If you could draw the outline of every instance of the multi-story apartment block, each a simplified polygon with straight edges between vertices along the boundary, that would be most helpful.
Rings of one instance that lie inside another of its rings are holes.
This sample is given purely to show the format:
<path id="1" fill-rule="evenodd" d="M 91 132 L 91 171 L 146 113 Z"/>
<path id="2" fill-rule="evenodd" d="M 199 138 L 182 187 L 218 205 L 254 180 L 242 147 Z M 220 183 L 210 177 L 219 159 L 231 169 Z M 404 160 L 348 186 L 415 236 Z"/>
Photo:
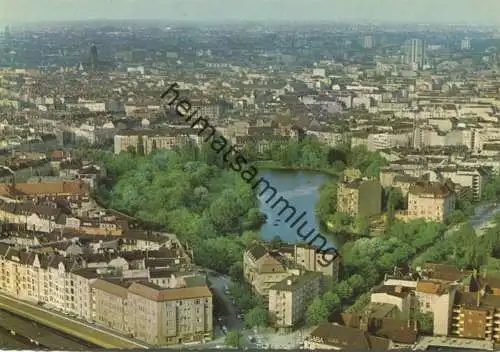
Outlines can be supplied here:
<path id="1" fill-rule="evenodd" d="M 258 244 L 248 248 L 244 253 L 243 264 L 244 278 L 252 287 L 255 293 L 267 298 L 269 290 L 272 286 L 293 274 L 299 275 L 302 273 L 301 269 L 297 266 L 292 267 L 292 263 L 286 263 L 286 259 L 283 255 L 276 251 L 270 251 L 263 245 Z"/>
<path id="2" fill-rule="evenodd" d="M 379 180 L 358 179 L 353 181 L 339 183 L 337 195 L 337 211 L 345 213 L 354 216 L 360 216 L 369 217 L 375 215 L 380 214 L 382 205 L 382 189 Z"/>
<path id="3" fill-rule="evenodd" d="M 321 127 L 313 127 L 315 128 L 310 127 L 306 132 L 307 135 L 315 136 L 319 141 L 331 147 L 335 147 L 339 145 L 345 144 L 348 140 L 348 136 L 344 133 L 340 133 L 332 129 Z"/>
<path id="4" fill-rule="evenodd" d="M 303 320 L 308 305 L 313 299 L 321 294 L 321 274 L 317 272 L 308 272 L 301 276 L 291 276 L 276 284 L 269 289 L 269 311 L 271 323 L 277 328 L 284 329 L 290 329 Z"/>
<path id="5" fill-rule="evenodd" d="M 212 318 L 212 294 L 207 286 L 189 287 L 170 289 L 144 282 L 129 282 L 98 279 L 92 285 L 92 314 L 96 322 L 154 345 L 158 346 L 200 341 L 211 339 L 213 333 Z"/>
<path id="6" fill-rule="evenodd" d="M 424 219 L 428 221 L 444 222 L 455 209 L 456 196 L 455 192 L 448 183 L 434 182 L 420 182 L 411 186 L 408 193 L 408 206 L 407 219 Z"/>
<path id="7" fill-rule="evenodd" d="M 284 245 L 279 249 L 280 253 L 293 262 L 301 266 L 308 271 L 313 271 L 322 273 L 336 280 L 340 278 L 342 262 L 340 258 L 335 260 L 327 265 L 322 261 L 322 256 L 314 246 L 303 244 L 296 244 L 294 245 Z"/>
<path id="8" fill-rule="evenodd" d="M 122 131 L 114 137 L 114 153 L 117 154 L 124 152 L 132 151 L 136 152 L 142 149 L 145 155 L 149 155 L 154 149 L 172 149 L 174 146 L 189 142 L 191 140 L 183 129 L 170 129 L 166 130 L 134 130 Z"/>
<path id="9" fill-rule="evenodd" d="M 368 150 L 373 151 L 383 150 L 390 149 L 396 147 L 408 147 L 411 141 L 413 133 L 411 132 L 402 132 L 398 133 L 385 133 L 369 134 L 367 138 L 367 146 Z"/>
<path id="10" fill-rule="evenodd" d="M 415 291 L 415 296 L 418 310 L 422 313 L 433 313 L 433 334 L 436 336 L 446 336 L 450 333 L 451 314 L 457 288 L 452 285 L 433 281 L 418 281 Z"/>
<path id="11" fill-rule="evenodd" d="M 307 272 L 317 272 L 332 277 L 335 281 L 340 278 L 341 264 L 342 260 L 340 256 L 323 268 L 324 261 L 321 260 L 322 254 L 318 254 L 316 247 L 305 245 L 286 245 L 277 250 L 270 250 L 266 245 L 260 244 L 255 244 L 247 249 L 244 254 L 243 261 L 243 266 L 244 278 L 252 287 L 257 294 L 263 297 L 268 297 L 269 289 L 278 283 L 293 275 L 300 276 Z"/>
<path id="12" fill-rule="evenodd" d="M 491 341 L 495 343 L 500 343 L 500 278 L 488 275 L 484 272 L 481 278 L 476 271 L 471 275 L 478 283 L 477 287 L 471 286 L 466 286 L 457 291 L 452 313 L 450 334 L 454 336 Z"/>
<path id="13" fill-rule="evenodd" d="M 92 320 L 101 325 L 118 331 L 123 333 L 127 333 L 127 325 L 125 313 L 128 292 L 127 289 L 131 284 L 130 282 L 123 282 L 119 279 L 113 281 L 109 280 L 99 279 L 91 284 L 91 312 Z"/>
<path id="14" fill-rule="evenodd" d="M 0 197 L 3 197 L 5 201 L 15 200 L 19 201 L 26 200 L 37 202 L 44 201 L 65 200 L 71 202 L 78 202 L 80 203 L 91 202 L 90 197 L 90 190 L 88 185 L 82 181 L 66 181 L 51 182 L 27 183 L 22 183 L 0 184 Z"/>
<path id="15" fill-rule="evenodd" d="M 483 191 L 488 179 L 489 173 L 485 169 L 481 168 L 476 168 L 470 169 L 455 167 L 447 167 L 436 170 L 441 174 L 444 179 L 450 179 L 454 183 L 461 185 L 461 186 L 471 188 L 473 195 L 473 201 L 480 201 Z"/>

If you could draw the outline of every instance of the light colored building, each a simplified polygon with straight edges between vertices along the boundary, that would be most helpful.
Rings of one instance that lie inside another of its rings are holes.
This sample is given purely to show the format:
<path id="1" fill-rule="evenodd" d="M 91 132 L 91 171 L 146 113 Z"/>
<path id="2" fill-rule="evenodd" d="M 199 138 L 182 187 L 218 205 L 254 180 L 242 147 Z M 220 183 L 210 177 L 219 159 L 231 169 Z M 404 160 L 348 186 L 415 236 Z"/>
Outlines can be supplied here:
<path id="1" fill-rule="evenodd" d="M 424 219 L 428 221 L 444 222 L 455 209 L 456 196 L 454 191 L 447 183 L 433 182 L 420 182 L 411 186 L 408 193 L 408 211 L 407 213 L 408 219 Z"/>
<path id="2" fill-rule="evenodd" d="M 140 130 L 122 131 L 114 137 L 114 153 L 119 154 L 122 152 L 127 152 L 131 151 L 138 152 L 141 148 L 146 156 L 156 149 L 171 149 L 176 146 L 190 141 L 189 135 L 185 133 L 182 129 L 171 129 L 167 130 Z M 139 147 L 141 143 L 143 147 Z"/>
<path id="3" fill-rule="evenodd" d="M 434 336 L 447 336 L 450 332 L 452 310 L 455 298 L 456 288 L 451 285 L 430 281 L 419 281 L 415 290 L 415 296 L 417 304 L 417 309 L 422 313 L 433 313 L 433 332 Z"/>
<path id="4" fill-rule="evenodd" d="M 308 272 L 301 276 L 291 276 L 276 284 L 269 289 L 269 311 L 271 323 L 277 328 L 284 329 L 290 329 L 300 322 L 304 320 L 305 313 L 310 302 L 316 297 L 321 296 L 321 274 L 316 272 Z"/>
<path id="5" fill-rule="evenodd" d="M 126 319 L 125 310 L 127 302 L 128 287 L 131 283 L 122 282 L 119 280 L 110 281 L 110 280 L 99 279 L 91 284 L 91 312 L 92 320 L 98 324 L 120 332 L 126 334 L 128 329 Z"/>
<path id="6" fill-rule="evenodd" d="M 207 286 L 173 288 L 175 289 L 162 288 L 153 284 L 142 282 L 129 282 L 98 279 L 92 285 L 92 315 L 97 323 L 142 340 L 152 345 L 159 346 L 211 340 L 213 335 L 212 294 Z"/>
<path id="7" fill-rule="evenodd" d="M 259 244 L 250 247 L 244 252 L 243 263 L 244 278 L 252 287 L 255 293 L 266 298 L 268 295 L 269 289 L 277 283 L 290 276 L 295 272 L 299 276 L 301 273 L 300 269 L 290 270 L 282 261 L 283 256 L 276 251 L 271 252 L 264 246 Z"/>
<path id="8" fill-rule="evenodd" d="M 411 39 L 406 41 L 404 46 L 405 54 L 405 63 L 407 64 L 414 65 L 416 68 L 421 69 L 423 68 L 426 62 L 426 44 L 423 40 L 419 39 Z"/>
<path id="9" fill-rule="evenodd" d="M 315 247 L 301 244 L 293 245 L 285 245 L 276 250 L 270 250 L 266 245 L 260 244 L 251 245 L 244 253 L 243 260 L 243 270 L 245 281 L 250 284 L 255 293 L 265 298 L 268 297 L 269 289 L 278 283 L 293 275 L 300 276 L 307 272 L 317 272 L 332 277 L 335 281 L 339 280 L 340 272 L 340 268 L 342 261 L 340 255 L 326 265 L 322 255 Z"/>
<path id="10" fill-rule="evenodd" d="M 370 35 L 366 35 L 368 36 L 364 36 L 363 41 L 363 48 L 368 49 L 372 49 L 373 47 L 373 37 Z"/>
<path id="11" fill-rule="evenodd" d="M 453 167 L 439 168 L 438 172 L 442 175 L 444 179 L 450 179 L 454 183 L 458 184 L 464 187 L 470 187 L 473 193 L 473 201 L 480 201 L 482 196 L 483 191 L 488 179 L 488 173 L 484 169 L 480 168 L 469 169 Z"/>

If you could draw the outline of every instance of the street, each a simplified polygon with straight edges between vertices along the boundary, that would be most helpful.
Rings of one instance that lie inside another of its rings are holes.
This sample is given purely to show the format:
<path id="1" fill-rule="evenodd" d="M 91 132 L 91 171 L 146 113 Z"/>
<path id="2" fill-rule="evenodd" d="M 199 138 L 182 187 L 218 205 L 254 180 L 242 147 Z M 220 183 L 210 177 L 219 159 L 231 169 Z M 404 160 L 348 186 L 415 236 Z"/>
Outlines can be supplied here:
<path id="1" fill-rule="evenodd" d="M 209 275 L 209 279 L 212 285 L 213 292 L 217 295 L 217 299 L 224 304 L 224 312 L 219 312 L 215 311 L 214 316 L 216 319 L 221 318 L 221 324 L 226 327 L 228 331 L 234 330 L 238 331 L 242 334 L 244 342 L 244 348 L 277 349 L 297 349 L 302 343 L 304 338 L 310 331 L 299 330 L 292 333 L 282 334 L 273 332 L 268 329 L 260 329 L 260 331 L 252 329 L 245 329 L 243 320 L 237 318 L 238 308 L 232 302 L 232 298 L 226 294 L 225 289 L 231 285 L 231 278 L 213 273 Z M 208 344 L 192 346 L 193 349 L 200 348 L 209 348 L 215 346 L 221 348 L 224 342 L 224 334 L 219 327 L 217 330 L 214 326 L 216 341 L 213 341 Z"/>

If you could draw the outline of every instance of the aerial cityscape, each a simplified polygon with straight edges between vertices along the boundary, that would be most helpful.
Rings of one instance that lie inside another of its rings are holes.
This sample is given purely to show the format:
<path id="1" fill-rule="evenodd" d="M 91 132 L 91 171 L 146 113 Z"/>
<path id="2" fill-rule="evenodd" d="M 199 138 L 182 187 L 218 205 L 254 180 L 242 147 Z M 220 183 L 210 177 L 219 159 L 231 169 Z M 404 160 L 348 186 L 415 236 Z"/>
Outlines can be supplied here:
<path id="1" fill-rule="evenodd" d="M 242 349 L 291 350 L 500 350 L 500 21 L 496 19 L 500 3 L 484 0 L 481 6 L 467 0 L 462 3 L 394 0 L 359 1 L 222 1 L 169 1 L 93 1 L 19 0 L 11 4 L 0 0 L 0 327 L 0 349 L 31 350 L 157 349 L 192 350 Z"/>

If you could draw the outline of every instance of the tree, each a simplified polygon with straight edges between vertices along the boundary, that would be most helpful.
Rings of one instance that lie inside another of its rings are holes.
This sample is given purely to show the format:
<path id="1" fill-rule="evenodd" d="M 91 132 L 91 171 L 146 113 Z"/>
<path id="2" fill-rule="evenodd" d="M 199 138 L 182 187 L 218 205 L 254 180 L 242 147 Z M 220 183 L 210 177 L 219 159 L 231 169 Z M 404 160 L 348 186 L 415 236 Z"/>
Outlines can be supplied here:
<path id="1" fill-rule="evenodd" d="M 353 294 L 356 295 L 360 292 L 362 292 L 366 286 L 366 280 L 360 274 L 356 274 L 351 276 L 347 279 L 347 281 L 349 285 L 352 289 L 353 290 Z"/>
<path id="2" fill-rule="evenodd" d="M 138 137 L 137 146 L 136 151 L 137 149 L 137 154 L 140 156 L 144 156 L 145 154 L 144 141 L 142 135 L 139 135 Z"/>
<path id="3" fill-rule="evenodd" d="M 332 226 L 335 230 L 340 231 L 350 230 L 352 224 L 353 218 L 349 215 L 345 213 L 337 212 L 331 217 L 331 220 Z"/>
<path id="4" fill-rule="evenodd" d="M 236 331 L 229 331 L 226 336 L 225 339 L 224 344 L 229 347 L 240 348 L 244 347 L 243 346 L 243 336 L 240 332 Z"/>
<path id="5" fill-rule="evenodd" d="M 330 316 L 334 313 L 335 313 L 341 309 L 341 301 L 338 295 L 332 292 L 327 292 L 323 295 L 322 299 L 325 305 L 326 306 Z"/>
<path id="6" fill-rule="evenodd" d="M 271 248 L 274 249 L 278 249 L 282 246 L 283 242 L 279 236 L 275 236 L 271 239 L 270 244 Z"/>
<path id="7" fill-rule="evenodd" d="M 328 217 L 332 215 L 336 212 L 337 202 L 337 184 L 333 182 L 322 186 L 319 192 L 320 196 L 318 201 L 315 207 L 316 214 L 319 220 L 326 225 Z"/>
<path id="8" fill-rule="evenodd" d="M 329 315 L 328 308 L 321 298 L 316 297 L 309 306 L 306 313 L 306 321 L 309 326 L 313 326 L 318 325 L 324 322 L 328 321 Z"/>
<path id="9" fill-rule="evenodd" d="M 357 216 L 355 219 L 354 224 L 356 233 L 363 236 L 367 236 L 370 232 L 370 224 L 367 218 L 362 216 Z"/>
<path id="10" fill-rule="evenodd" d="M 268 322 L 268 311 L 265 309 L 261 307 L 256 307 L 254 308 L 253 308 L 245 314 L 244 321 L 247 328 L 260 327 L 266 327 Z"/>
<path id="11" fill-rule="evenodd" d="M 352 297 L 353 295 L 353 290 L 347 281 L 343 280 L 345 281 L 340 282 L 336 287 L 336 292 L 339 296 L 340 298 L 344 300 Z"/>

